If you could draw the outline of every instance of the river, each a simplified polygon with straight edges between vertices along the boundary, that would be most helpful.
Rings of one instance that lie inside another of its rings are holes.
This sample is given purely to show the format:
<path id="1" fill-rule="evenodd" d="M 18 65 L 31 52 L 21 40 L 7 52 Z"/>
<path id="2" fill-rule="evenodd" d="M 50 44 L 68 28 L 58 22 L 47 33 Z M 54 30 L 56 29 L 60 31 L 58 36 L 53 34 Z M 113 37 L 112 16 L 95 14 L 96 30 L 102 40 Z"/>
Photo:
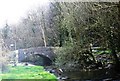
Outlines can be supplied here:
<path id="1" fill-rule="evenodd" d="M 61 81 L 97 81 L 95 80 L 100 81 L 107 81 L 116 80 L 120 80 L 120 75 L 116 73 L 112 70 L 104 69 L 100 69 L 98 70 L 84 71 L 70 71 L 72 72 L 68 71 L 64 72 L 62 75 L 63 77 L 67 77 L 67 78 L 63 80 L 58 80 Z"/>

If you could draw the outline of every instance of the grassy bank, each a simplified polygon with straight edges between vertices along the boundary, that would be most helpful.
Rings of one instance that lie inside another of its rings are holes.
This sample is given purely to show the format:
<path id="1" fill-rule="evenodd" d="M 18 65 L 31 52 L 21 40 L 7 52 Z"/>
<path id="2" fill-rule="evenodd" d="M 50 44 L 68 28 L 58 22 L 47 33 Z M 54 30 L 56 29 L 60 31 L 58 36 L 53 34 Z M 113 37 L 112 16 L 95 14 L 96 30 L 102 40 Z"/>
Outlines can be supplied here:
<path id="1" fill-rule="evenodd" d="M 35 81 L 35 79 L 38 81 L 39 80 L 40 81 L 44 81 L 42 80 L 47 81 L 57 81 L 56 78 L 56 76 L 48 72 L 46 72 L 42 66 L 14 66 L 16 67 L 9 66 L 9 68 L 8 72 L 0 74 L 1 78 L 4 79 L 9 79 L 9 80 L 10 81 L 10 79 L 17 79 L 17 80 L 20 79 L 27 81 L 24 79 L 29 79 L 30 80 L 34 79 L 34 81 Z"/>

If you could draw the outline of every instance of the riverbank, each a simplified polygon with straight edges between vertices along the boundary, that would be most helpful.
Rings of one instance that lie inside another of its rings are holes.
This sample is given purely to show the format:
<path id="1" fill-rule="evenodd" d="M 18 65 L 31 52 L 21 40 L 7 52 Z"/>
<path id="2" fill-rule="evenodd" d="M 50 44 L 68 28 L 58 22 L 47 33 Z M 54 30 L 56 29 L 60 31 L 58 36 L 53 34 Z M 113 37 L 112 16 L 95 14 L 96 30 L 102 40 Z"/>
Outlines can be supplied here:
<path id="1" fill-rule="evenodd" d="M 9 64 L 8 69 L 6 72 L 0 74 L 1 78 L 2 79 L 4 79 L 2 81 L 6 80 L 7 79 L 12 81 L 15 80 L 15 81 L 18 80 L 26 80 L 24 79 L 34 80 L 35 79 L 35 81 L 36 81 L 36 79 L 39 79 L 39 81 L 41 80 L 41 81 L 45 80 L 46 81 L 57 81 L 57 80 L 56 76 L 46 71 L 45 71 L 43 66 L 31 66 L 33 65 L 27 66 L 19 66 L 21 65 L 17 66 L 19 65 L 15 66 L 10 66 Z"/>

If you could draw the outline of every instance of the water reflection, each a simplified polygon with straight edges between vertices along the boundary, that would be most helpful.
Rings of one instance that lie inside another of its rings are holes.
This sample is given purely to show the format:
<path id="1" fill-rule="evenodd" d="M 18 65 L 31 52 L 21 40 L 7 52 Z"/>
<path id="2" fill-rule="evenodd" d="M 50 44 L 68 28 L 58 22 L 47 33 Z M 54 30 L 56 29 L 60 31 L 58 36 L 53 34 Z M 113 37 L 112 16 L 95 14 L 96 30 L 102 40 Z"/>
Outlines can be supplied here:
<path id="1" fill-rule="evenodd" d="M 62 74 L 63 77 L 66 77 L 67 75 L 67 78 L 63 80 L 57 80 L 60 81 L 97 81 L 95 80 L 100 81 L 109 81 L 113 80 L 120 79 L 120 78 L 117 77 L 120 77 L 119 75 L 112 70 L 102 69 L 99 70 L 95 70 L 87 71 L 70 71 L 72 72 L 67 71 Z"/>

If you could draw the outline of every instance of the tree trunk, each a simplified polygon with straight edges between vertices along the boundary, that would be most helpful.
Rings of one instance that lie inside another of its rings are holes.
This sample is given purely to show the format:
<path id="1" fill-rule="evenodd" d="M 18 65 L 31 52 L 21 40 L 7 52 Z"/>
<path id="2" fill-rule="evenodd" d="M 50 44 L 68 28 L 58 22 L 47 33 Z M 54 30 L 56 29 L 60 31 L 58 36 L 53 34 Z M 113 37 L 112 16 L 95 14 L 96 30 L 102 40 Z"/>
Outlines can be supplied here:
<path id="1" fill-rule="evenodd" d="M 45 21 L 43 11 L 42 12 L 42 21 L 43 19 L 42 23 L 43 25 L 39 28 L 41 28 L 43 39 L 44 45 L 46 48 L 47 45 L 45 35 L 44 29 L 45 25 Z"/>

